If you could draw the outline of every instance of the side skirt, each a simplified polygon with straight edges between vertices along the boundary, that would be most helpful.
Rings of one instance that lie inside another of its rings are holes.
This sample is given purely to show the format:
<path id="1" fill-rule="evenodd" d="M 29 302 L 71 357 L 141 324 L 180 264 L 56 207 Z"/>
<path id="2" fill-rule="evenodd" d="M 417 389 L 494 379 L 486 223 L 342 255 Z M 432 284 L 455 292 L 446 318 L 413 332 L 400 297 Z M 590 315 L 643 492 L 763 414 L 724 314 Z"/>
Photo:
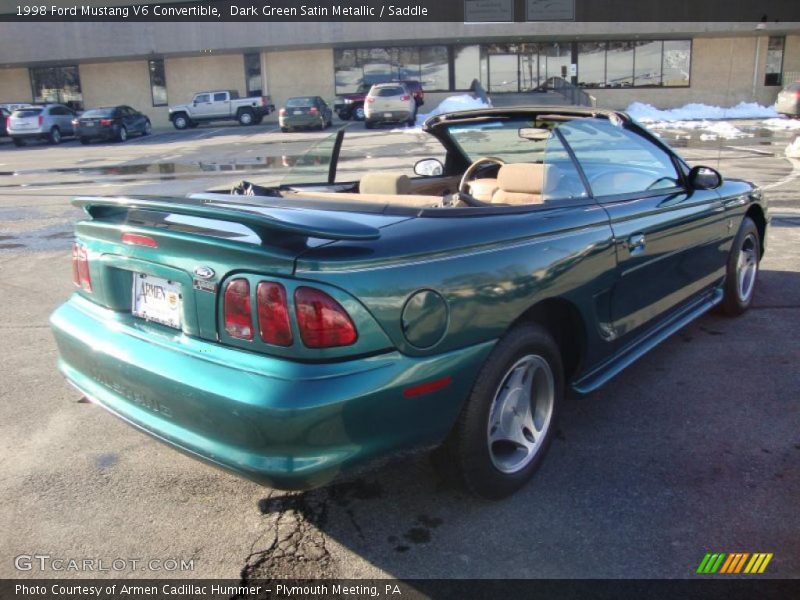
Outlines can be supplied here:
<path id="1" fill-rule="evenodd" d="M 586 394 L 596 390 L 666 339 L 719 304 L 723 296 L 723 288 L 716 288 L 708 295 L 695 302 L 690 304 L 667 321 L 639 340 L 625 348 L 610 360 L 573 382 L 572 387 L 577 393 Z"/>

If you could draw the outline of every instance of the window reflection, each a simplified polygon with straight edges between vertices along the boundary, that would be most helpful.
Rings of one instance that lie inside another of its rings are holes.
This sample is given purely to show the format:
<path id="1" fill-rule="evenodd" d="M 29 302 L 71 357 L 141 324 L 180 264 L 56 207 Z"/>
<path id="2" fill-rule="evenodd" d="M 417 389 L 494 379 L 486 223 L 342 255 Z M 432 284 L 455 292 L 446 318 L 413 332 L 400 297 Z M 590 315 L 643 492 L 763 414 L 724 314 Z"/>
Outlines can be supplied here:
<path id="1" fill-rule="evenodd" d="M 608 87 L 616 88 L 632 86 L 633 80 L 634 42 L 609 42 L 606 57 L 606 82 Z"/>
<path id="2" fill-rule="evenodd" d="M 662 80 L 664 86 L 688 86 L 690 81 L 691 40 L 665 40 L 663 46 L 663 69 Z"/>
<path id="3" fill-rule="evenodd" d="M 606 42 L 587 42 L 578 44 L 578 83 L 581 87 L 592 88 L 598 88 L 605 87 L 606 83 Z"/>
<path id="4" fill-rule="evenodd" d="M 83 101 L 78 66 L 63 66 L 61 67 L 31 68 L 30 74 L 33 91 L 34 102 L 41 103 L 59 103 L 64 104 L 75 110 L 83 110 Z"/>
<path id="5" fill-rule="evenodd" d="M 662 77 L 662 51 L 663 43 L 660 41 L 641 41 L 635 43 L 635 63 L 634 86 L 660 86 Z"/>
<path id="6" fill-rule="evenodd" d="M 447 46 L 429 46 L 427 47 L 379 47 L 356 49 L 334 49 L 335 86 L 337 94 L 351 93 L 374 84 L 397 80 L 408 80 L 421 81 L 426 91 L 449 90 L 449 54 Z"/>

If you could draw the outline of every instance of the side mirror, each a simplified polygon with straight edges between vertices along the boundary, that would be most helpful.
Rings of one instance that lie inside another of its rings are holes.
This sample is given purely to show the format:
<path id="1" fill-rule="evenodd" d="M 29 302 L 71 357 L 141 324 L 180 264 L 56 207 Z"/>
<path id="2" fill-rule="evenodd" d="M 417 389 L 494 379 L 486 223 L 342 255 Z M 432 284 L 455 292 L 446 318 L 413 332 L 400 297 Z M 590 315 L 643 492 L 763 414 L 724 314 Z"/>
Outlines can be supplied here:
<path id="1" fill-rule="evenodd" d="M 441 176 L 443 173 L 443 165 L 438 159 L 432 158 L 427 159 L 423 159 L 417 162 L 414 166 L 414 173 L 420 176 L 430 177 L 433 176 Z"/>
<path id="2" fill-rule="evenodd" d="M 712 168 L 703 166 L 695 166 L 690 171 L 688 175 L 688 181 L 692 188 L 697 189 L 710 190 L 718 188 L 722 183 L 722 177 L 719 172 Z"/>

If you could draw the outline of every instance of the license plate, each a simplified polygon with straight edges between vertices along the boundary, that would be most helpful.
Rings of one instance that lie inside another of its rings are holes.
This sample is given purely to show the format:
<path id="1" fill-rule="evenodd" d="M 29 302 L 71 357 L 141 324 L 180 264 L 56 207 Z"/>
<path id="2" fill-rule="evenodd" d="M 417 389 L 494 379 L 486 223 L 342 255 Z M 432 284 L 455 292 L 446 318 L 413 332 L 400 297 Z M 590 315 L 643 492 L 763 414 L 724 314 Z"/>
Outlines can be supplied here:
<path id="1" fill-rule="evenodd" d="M 95 122 L 92 121 L 88 121 L 83 123 L 84 126 L 91 127 L 95 126 Z"/>
<path id="2" fill-rule="evenodd" d="M 388 112 L 384 112 L 386 113 L 383 113 L 384 118 L 390 118 L 392 117 L 392 113 Z"/>
<path id="3" fill-rule="evenodd" d="M 133 273 L 133 289 L 132 314 L 140 318 L 178 329 L 181 328 L 182 297 L 180 284 L 167 279 L 141 273 Z"/>
<path id="4" fill-rule="evenodd" d="M 303 114 L 303 111 L 301 110 L 294 110 L 293 113 L 295 115 L 299 115 Z"/>

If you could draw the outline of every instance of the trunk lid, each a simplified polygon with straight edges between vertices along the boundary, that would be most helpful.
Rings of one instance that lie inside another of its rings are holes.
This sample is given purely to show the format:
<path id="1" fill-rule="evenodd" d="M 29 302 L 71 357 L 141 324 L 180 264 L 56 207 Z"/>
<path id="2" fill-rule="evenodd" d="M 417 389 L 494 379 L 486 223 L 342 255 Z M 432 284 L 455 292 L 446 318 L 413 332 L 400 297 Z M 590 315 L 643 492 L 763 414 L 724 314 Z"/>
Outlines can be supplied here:
<path id="1" fill-rule="evenodd" d="M 230 275 L 244 272 L 276 277 L 292 277 L 296 258 L 308 249 L 336 240 L 370 240 L 380 237 L 380 231 L 368 222 L 370 215 L 355 214 L 350 219 L 319 210 L 295 210 L 270 206 L 240 197 L 221 197 L 211 194 L 201 198 L 75 198 L 73 204 L 84 209 L 90 218 L 76 224 L 77 242 L 88 255 L 91 291 L 79 290 L 80 294 L 102 306 L 131 315 L 131 322 L 143 327 L 155 327 L 163 332 L 181 333 L 218 341 L 217 307 L 222 285 Z"/>

